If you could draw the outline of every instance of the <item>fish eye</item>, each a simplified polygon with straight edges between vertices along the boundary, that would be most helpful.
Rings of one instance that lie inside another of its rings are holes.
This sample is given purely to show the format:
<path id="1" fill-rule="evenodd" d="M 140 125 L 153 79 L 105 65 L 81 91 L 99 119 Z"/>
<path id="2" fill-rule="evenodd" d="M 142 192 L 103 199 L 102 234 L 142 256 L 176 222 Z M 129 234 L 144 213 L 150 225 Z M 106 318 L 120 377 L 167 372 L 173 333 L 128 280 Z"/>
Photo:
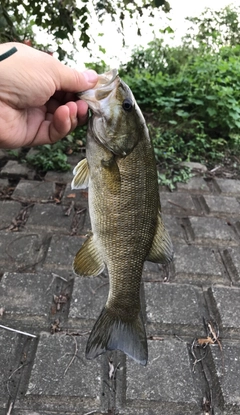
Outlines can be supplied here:
<path id="1" fill-rule="evenodd" d="M 133 104 L 131 100 L 127 98 L 127 99 L 124 100 L 122 104 L 122 107 L 125 111 L 130 112 L 132 110 Z"/>

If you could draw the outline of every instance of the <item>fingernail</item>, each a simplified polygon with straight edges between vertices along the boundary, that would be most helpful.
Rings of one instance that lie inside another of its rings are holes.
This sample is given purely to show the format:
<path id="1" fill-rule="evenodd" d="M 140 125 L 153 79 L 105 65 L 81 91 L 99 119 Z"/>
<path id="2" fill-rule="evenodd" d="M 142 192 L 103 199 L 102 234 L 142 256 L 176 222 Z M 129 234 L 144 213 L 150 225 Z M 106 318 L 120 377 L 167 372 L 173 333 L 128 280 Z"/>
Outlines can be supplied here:
<path id="1" fill-rule="evenodd" d="M 89 83 L 93 83 L 93 84 L 97 83 L 98 79 L 98 74 L 93 70 L 85 70 L 87 71 L 83 71 L 83 74 L 85 78 Z"/>

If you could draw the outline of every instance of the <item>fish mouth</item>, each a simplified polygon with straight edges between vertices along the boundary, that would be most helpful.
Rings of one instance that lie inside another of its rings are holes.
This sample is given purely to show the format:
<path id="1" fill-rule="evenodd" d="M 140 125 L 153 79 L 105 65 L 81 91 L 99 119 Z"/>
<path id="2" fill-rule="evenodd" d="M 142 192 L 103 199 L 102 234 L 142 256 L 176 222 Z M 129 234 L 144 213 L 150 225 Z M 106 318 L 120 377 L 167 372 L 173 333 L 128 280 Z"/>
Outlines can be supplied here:
<path id="1" fill-rule="evenodd" d="M 102 112 L 100 107 L 104 104 L 102 102 L 100 106 L 100 101 L 102 101 L 106 98 L 108 98 L 111 93 L 116 87 L 119 81 L 120 82 L 117 69 L 113 69 L 103 74 L 99 74 L 98 81 L 94 88 L 81 92 L 77 94 L 80 99 L 84 100 L 88 104 L 90 109 L 96 114 L 100 114 Z"/>
<path id="2" fill-rule="evenodd" d="M 129 139 L 129 135 L 126 131 L 125 119 L 121 116 L 123 111 L 122 102 L 125 96 L 129 96 L 133 102 L 134 98 L 130 90 L 124 82 L 120 78 L 116 69 L 110 71 L 100 75 L 97 83 L 94 88 L 85 91 L 79 94 L 80 99 L 84 100 L 88 105 L 92 113 L 92 117 L 90 118 L 88 130 L 95 140 L 100 143 L 113 154 L 120 157 L 125 157 L 130 154 L 133 148 L 132 139 Z"/>
<path id="3" fill-rule="evenodd" d="M 118 75 L 118 73 L 117 69 L 113 69 L 103 74 L 100 74 L 99 77 L 98 81 L 94 89 L 97 89 L 101 87 L 106 87 L 112 84 L 115 80 Z"/>

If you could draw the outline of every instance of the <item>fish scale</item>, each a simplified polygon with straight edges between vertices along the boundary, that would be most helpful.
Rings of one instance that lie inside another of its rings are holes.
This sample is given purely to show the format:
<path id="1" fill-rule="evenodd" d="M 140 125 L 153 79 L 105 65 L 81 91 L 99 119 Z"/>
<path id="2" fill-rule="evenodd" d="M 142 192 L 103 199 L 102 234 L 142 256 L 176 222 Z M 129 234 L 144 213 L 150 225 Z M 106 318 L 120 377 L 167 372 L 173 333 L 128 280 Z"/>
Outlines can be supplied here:
<path id="1" fill-rule="evenodd" d="M 162 221 L 160 213 L 160 203 L 158 189 L 156 164 L 152 145 L 145 121 L 130 89 L 119 77 L 115 70 L 99 76 L 99 83 L 92 89 L 81 94 L 81 98 L 87 102 L 93 113 L 88 126 L 86 153 L 86 161 L 81 161 L 74 170 L 73 188 L 83 188 L 88 181 L 89 193 L 89 209 L 92 229 L 92 233 L 76 255 L 73 266 L 75 273 L 81 276 L 98 275 L 106 266 L 110 281 L 108 299 L 90 334 L 86 349 L 86 357 L 91 359 L 109 350 L 119 349 L 141 364 L 146 365 L 148 356 L 146 335 L 141 313 L 140 288 L 144 261 L 148 260 L 161 263 L 167 263 L 172 260 L 173 253 L 171 241 Z"/>

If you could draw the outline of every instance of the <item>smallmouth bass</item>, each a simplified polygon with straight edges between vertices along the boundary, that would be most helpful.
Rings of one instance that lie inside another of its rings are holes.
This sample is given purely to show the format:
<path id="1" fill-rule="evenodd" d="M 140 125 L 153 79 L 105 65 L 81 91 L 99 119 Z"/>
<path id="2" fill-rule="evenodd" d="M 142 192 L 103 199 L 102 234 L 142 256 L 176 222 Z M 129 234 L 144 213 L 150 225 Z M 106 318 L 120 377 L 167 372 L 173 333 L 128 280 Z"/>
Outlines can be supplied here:
<path id="1" fill-rule="evenodd" d="M 75 273 L 81 276 L 97 276 L 107 267 L 110 285 L 106 304 L 95 324 L 89 337 L 86 348 L 86 358 L 91 359 L 109 350 L 120 350 L 133 359 L 143 365 L 147 365 L 148 353 L 146 334 L 141 312 L 140 295 L 140 288 L 143 266 L 145 260 L 163 264 L 172 261 L 173 250 L 170 238 L 161 218 L 161 210 L 158 187 L 156 162 L 152 145 L 146 123 L 130 89 L 119 77 L 116 69 L 99 76 L 99 81 L 95 87 L 80 94 L 80 98 L 87 102 L 92 113 L 88 126 L 86 152 L 86 159 L 80 161 L 74 170 L 74 177 L 71 188 L 77 189 L 89 187 L 89 210 L 92 229 L 92 233 L 82 246 L 76 255 L 73 266 Z"/>

